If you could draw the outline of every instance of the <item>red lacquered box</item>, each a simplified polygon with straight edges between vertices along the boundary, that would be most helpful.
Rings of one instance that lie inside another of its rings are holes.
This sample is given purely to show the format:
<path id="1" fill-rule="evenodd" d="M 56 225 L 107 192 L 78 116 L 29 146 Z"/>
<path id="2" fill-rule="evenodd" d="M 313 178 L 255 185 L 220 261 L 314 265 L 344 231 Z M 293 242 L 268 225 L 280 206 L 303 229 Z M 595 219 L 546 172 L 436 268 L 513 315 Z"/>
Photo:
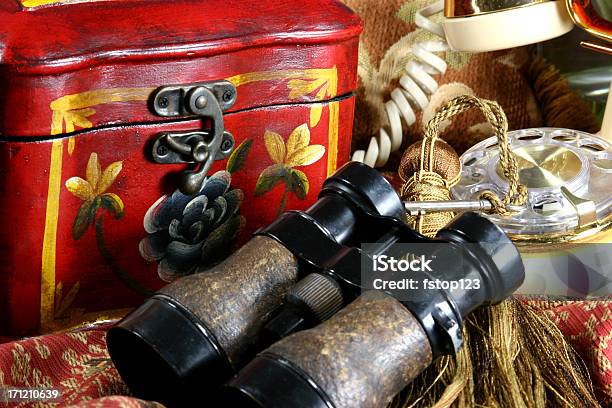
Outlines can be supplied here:
<path id="1" fill-rule="evenodd" d="M 0 335 L 24 335 L 66 328 L 85 322 L 118 316 L 169 280 L 218 262 L 259 227 L 268 224 L 284 209 L 304 209 L 315 200 L 322 181 L 349 157 L 360 24 L 356 16 L 339 2 L 330 0 L 277 1 L 207 0 L 163 1 L 113 0 L 0 0 L 0 218 L 4 222 L 0 234 Z"/>

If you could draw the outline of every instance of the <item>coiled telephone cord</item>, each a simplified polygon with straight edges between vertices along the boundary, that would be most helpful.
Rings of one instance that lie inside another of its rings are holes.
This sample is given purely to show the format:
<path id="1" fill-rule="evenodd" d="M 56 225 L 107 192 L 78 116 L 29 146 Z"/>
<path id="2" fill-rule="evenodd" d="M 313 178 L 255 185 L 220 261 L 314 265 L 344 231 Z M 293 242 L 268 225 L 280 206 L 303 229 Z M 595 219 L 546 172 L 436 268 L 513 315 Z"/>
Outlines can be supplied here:
<path id="1" fill-rule="evenodd" d="M 403 139 L 402 120 L 408 127 L 416 122 L 416 111 L 423 110 L 428 106 L 431 96 L 438 88 L 438 83 L 431 75 L 443 75 L 447 69 L 447 63 L 435 53 L 449 50 L 442 25 L 434 22 L 429 18 L 444 10 L 444 0 L 438 1 L 418 11 L 415 16 L 415 22 L 418 27 L 435 34 L 443 40 L 424 41 L 414 44 L 411 51 L 417 59 L 409 62 L 406 66 L 404 75 L 400 77 L 399 86 L 391 92 L 391 99 L 385 103 L 385 110 L 387 114 L 389 123 L 389 132 L 382 127 L 378 136 L 372 137 L 366 150 L 358 150 L 353 153 L 352 160 L 361 162 L 373 167 L 381 167 L 386 164 L 391 153 L 399 149 Z"/>

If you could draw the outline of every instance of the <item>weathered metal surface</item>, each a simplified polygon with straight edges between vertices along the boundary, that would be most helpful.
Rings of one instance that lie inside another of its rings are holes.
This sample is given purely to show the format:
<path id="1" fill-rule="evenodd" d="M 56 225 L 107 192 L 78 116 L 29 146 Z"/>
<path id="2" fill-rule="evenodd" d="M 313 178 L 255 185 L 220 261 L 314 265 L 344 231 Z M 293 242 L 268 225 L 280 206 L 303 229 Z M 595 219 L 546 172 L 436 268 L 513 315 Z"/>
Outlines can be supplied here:
<path id="1" fill-rule="evenodd" d="M 274 239 L 263 236 L 256 236 L 239 250 L 229 259 L 211 271 L 190 276 L 179 280 L 162 289 L 161 292 L 173 298 L 197 316 L 214 335 L 234 367 L 238 368 L 245 363 L 244 358 L 248 356 L 249 348 L 257 339 L 257 335 L 273 311 L 282 304 L 282 300 L 292 285 L 296 283 L 298 275 L 297 259 L 285 248 Z"/>
<path id="2" fill-rule="evenodd" d="M 364 294 L 328 320 L 315 328 L 297 333 L 278 342 L 265 352 L 285 358 L 308 374 L 326 393 L 337 408 L 377 408 L 387 406 L 391 399 L 431 363 L 432 355 L 428 339 L 419 322 L 400 302 L 382 292 L 372 291 Z"/>

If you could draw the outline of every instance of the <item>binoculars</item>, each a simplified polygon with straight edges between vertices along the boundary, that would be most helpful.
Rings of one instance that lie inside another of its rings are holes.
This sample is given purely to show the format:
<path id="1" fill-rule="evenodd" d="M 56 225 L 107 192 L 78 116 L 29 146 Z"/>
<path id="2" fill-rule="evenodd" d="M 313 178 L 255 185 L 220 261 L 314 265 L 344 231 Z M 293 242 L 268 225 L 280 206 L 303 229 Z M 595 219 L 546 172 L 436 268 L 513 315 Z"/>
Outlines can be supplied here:
<path id="1" fill-rule="evenodd" d="M 252 239 L 215 269 L 181 278 L 161 290 L 107 332 L 108 351 L 122 378 L 135 396 L 174 406 L 210 405 L 267 408 L 382 408 L 437 357 L 457 351 L 462 343 L 462 321 L 476 306 L 501 302 L 523 283 L 524 271 L 520 255 L 505 233 L 485 218 L 472 212 L 460 215 L 430 240 L 406 226 L 404 205 L 389 182 L 374 169 L 352 161 L 325 181 L 317 202 L 305 211 L 288 211 L 270 225 L 256 232 Z M 408 299 L 396 286 L 380 290 L 362 273 L 363 262 L 382 255 L 400 255 L 395 244 L 440 244 L 426 254 L 437 261 L 436 274 L 425 268 L 408 272 L 413 281 L 439 281 L 478 280 L 478 288 L 436 288 L 410 291 Z"/>

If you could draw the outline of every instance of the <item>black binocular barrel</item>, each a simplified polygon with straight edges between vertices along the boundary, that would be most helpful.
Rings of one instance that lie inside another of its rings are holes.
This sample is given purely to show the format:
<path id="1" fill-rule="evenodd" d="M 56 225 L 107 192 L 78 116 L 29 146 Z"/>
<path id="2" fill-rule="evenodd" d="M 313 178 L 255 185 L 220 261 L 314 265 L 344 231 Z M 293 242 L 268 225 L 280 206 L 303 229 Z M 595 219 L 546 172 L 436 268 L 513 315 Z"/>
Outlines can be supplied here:
<path id="1" fill-rule="evenodd" d="M 459 278 L 478 280 L 483 286 L 477 290 L 453 291 L 451 297 L 461 316 L 465 317 L 473 310 L 483 304 L 496 304 L 502 301 L 512 294 L 523 282 L 525 277 L 523 261 L 518 250 L 514 244 L 502 229 L 483 216 L 473 212 L 468 212 L 454 218 L 451 222 L 438 232 L 435 238 L 449 243 L 456 244 L 457 248 L 463 250 L 463 265 L 472 265 L 470 272 L 465 270 L 459 272 L 456 266 L 458 265 L 457 254 L 450 255 L 447 259 L 450 266 L 437 272 L 435 277 L 449 281 Z M 443 247 L 446 251 L 450 247 Z"/>
<path id="2" fill-rule="evenodd" d="M 517 289 L 524 280 L 524 268 L 518 251 L 506 235 L 495 225 L 483 217 L 474 213 L 467 213 L 456 218 L 438 235 L 444 269 L 435 275 L 447 281 L 458 281 L 464 278 L 477 279 L 482 283 L 472 290 L 418 289 L 408 298 L 403 300 L 400 291 L 367 291 L 328 320 L 311 329 L 300 331 L 282 339 L 261 353 L 239 372 L 226 386 L 222 395 L 222 402 L 231 406 L 262 408 L 384 408 L 397 393 L 407 385 L 436 358 L 443 354 L 456 351 L 461 344 L 462 319 L 478 306 L 500 302 Z"/>
<path id="3" fill-rule="evenodd" d="M 289 288 L 296 283 L 302 266 L 323 264 L 327 253 L 331 256 L 331 248 L 356 238 L 360 211 L 372 212 L 385 216 L 400 217 L 404 214 L 403 206 L 392 186 L 373 169 L 359 163 L 350 163 L 327 179 L 317 202 L 306 211 L 286 213 L 221 264 L 211 270 L 179 279 L 163 289 L 109 330 L 107 337 L 109 353 L 121 376 L 135 396 L 164 403 L 169 406 L 187 406 L 201 397 L 201 393 L 224 383 L 259 350 L 249 350 L 256 343 L 259 332 L 270 316 L 281 304 Z M 303 254 L 312 254 L 311 259 Z"/>
<path id="4" fill-rule="evenodd" d="M 389 396 L 394 396 L 430 364 L 433 358 L 427 335 L 416 318 L 401 303 L 391 296 L 379 291 L 366 292 L 331 318 L 314 328 L 296 333 L 274 344 L 244 368 L 226 389 L 224 405 L 248 408 L 383 408 L 389 403 Z"/>
<path id="5" fill-rule="evenodd" d="M 235 364 L 244 358 L 252 335 L 266 322 L 266 315 L 274 311 L 298 276 L 297 260 L 287 249 L 271 238 L 257 235 L 232 256 L 232 262 L 222 263 L 212 271 L 182 278 L 164 288 L 109 331 L 107 337 L 109 352 L 118 371 L 134 395 L 176 406 L 187 404 L 191 401 L 192 391 L 224 381 L 232 375 Z"/>

